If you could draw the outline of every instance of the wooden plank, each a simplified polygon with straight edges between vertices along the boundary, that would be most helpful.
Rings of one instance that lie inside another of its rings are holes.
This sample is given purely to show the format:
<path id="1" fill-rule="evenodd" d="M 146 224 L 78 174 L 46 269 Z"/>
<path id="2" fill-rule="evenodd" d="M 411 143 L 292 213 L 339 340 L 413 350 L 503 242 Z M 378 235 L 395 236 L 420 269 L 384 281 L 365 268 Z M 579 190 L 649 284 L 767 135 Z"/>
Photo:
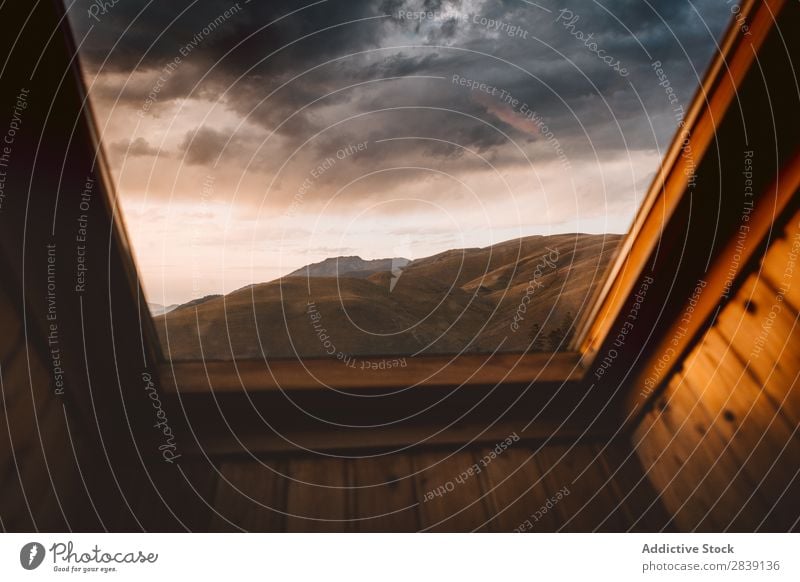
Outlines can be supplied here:
<path id="1" fill-rule="evenodd" d="M 776 237 L 762 260 L 762 270 L 761 275 L 775 289 L 783 289 L 786 302 L 791 305 L 795 313 L 800 312 L 800 263 L 797 262 L 800 258 L 800 212 L 797 212 L 788 222 L 782 237 Z"/>
<path id="2" fill-rule="evenodd" d="M 755 517 L 759 512 L 742 513 L 738 511 L 749 502 L 758 503 L 758 498 L 751 499 L 755 490 L 754 483 L 730 449 L 729 438 L 718 428 L 722 418 L 719 407 L 715 405 L 709 393 L 715 395 L 720 402 L 725 398 L 713 371 L 700 354 L 707 349 L 707 344 L 703 344 L 686 362 L 685 375 L 677 374 L 666 398 L 668 405 L 661 415 L 676 439 L 680 439 L 688 452 L 680 476 L 696 488 L 693 496 L 702 500 L 709 510 L 694 527 L 698 531 L 753 531 L 757 524 Z M 710 374 L 709 384 L 697 383 L 701 369 Z"/>
<path id="3" fill-rule="evenodd" d="M 495 531 L 510 532 L 517 530 L 525 532 L 554 532 L 558 527 L 558 520 L 556 515 L 547 505 L 551 494 L 544 481 L 535 459 L 536 455 L 534 449 L 513 447 L 507 450 L 486 467 L 484 474 L 488 480 L 490 496 L 493 501 L 493 513 L 490 523 Z"/>
<path id="4" fill-rule="evenodd" d="M 749 499 L 747 515 L 743 510 L 736 519 L 746 523 L 739 528 L 747 531 L 754 520 L 759 522 L 765 511 L 763 504 L 782 492 L 791 480 L 792 467 L 776 465 L 776 460 L 780 451 L 786 447 L 794 459 L 800 459 L 800 442 L 783 416 L 778 411 L 763 389 L 744 368 L 734 353 L 729 350 L 725 353 L 727 346 L 723 338 L 711 330 L 707 336 L 699 358 L 706 360 L 706 366 L 696 365 L 686 377 L 691 387 L 708 386 L 703 395 L 704 405 L 715 420 L 715 426 L 727 443 L 731 454 L 751 483 L 759 484 L 757 491 L 763 503 L 754 508 L 755 499 Z"/>
<path id="5" fill-rule="evenodd" d="M 346 460 L 325 457 L 290 458 L 288 466 L 289 479 L 287 499 L 287 531 L 294 532 L 351 531 L 352 525 L 348 518 L 348 490 Z"/>
<path id="6" fill-rule="evenodd" d="M 284 432 L 280 435 L 267 434 L 263 432 L 239 434 L 234 439 L 230 434 L 204 435 L 205 440 L 200 446 L 192 442 L 186 443 L 185 450 L 190 454 L 200 454 L 204 452 L 211 456 L 224 456 L 241 454 L 243 445 L 246 450 L 255 454 L 296 453 L 298 449 L 297 443 L 310 450 L 339 451 L 346 449 L 375 450 L 394 449 L 418 442 L 422 438 L 426 438 L 424 445 L 435 446 L 458 445 L 475 440 L 474 445 L 495 443 L 515 432 L 528 441 L 551 438 L 555 433 L 561 438 L 575 437 L 581 433 L 589 437 L 607 437 L 610 427 L 599 422 L 587 432 L 585 424 L 570 421 L 559 426 L 548 419 L 535 423 L 523 432 L 524 423 L 520 421 L 508 422 L 499 422 L 484 432 L 485 423 L 462 423 L 442 431 L 441 424 L 412 424 L 408 426 L 384 427 L 371 433 L 366 441 L 362 431 L 310 431 Z"/>
<path id="7" fill-rule="evenodd" d="M 736 354 L 742 362 L 747 364 L 749 370 L 792 425 L 800 424 L 800 391 L 787 389 L 793 384 L 796 373 L 800 368 L 800 327 L 797 315 L 788 304 L 778 299 L 777 292 L 755 276 L 751 276 L 743 286 L 735 299 L 723 310 L 718 319 L 716 330 L 724 340 L 722 344 Z M 722 345 L 718 340 L 715 345 Z"/>
<path id="8" fill-rule="evenodd" d="M 581 377 L 583 370 L 579 365 L 580 357 L 577 353 L 559 352 L 552 354 L 500 354 L 445 356 L 422 356 L 405 359 L 406 366 L 372 371 L 351 368 L 334 359 L 274 360 L 267 362 L 259 360 L 189 362 L 167 362 L 162 364 L 159 371 L 166 391 L 184 394 L 215 392 L 224 393 L 295 390 L 341 389 L 348 390 L 371 390 L 383 388 L 405 388 L 419 386 L 492 386 L 498 383 L 559 382 Z M 379 363 L 386 359 L 364 358 L 365 362 Z"/>
<path id="9" fill-rule="evenodd" d="M 286 500 L 287 480 L 285 473 L 287 466 L 286 462 L 247 459 L 222 462 L 213 504 L 215 512 L 211 515 L 210 531 L 235 531 L 274 532 L 284 531 L 286 526 Z M 209 466 L 206 470 L 213 471 Z"/>
<path id="10" fill-rule="evenodd" d="M 679 531 L 693 531 L 710 509 L 707 503 L 695 494 L 695 485 L 681 476 L 687 454 L 687 450 L 666 424 L 659 409 L 654 409 L 645 416 L 634 437 L 634 448 L 641 459 L 646 474 L 653 484 L 663 502 L 665 508 L 672 516 L 672 521 Z"/>
<path id="11" fill-rule="evenodd" d="M 674 526 L 671 522 L 671 516 L 666 510 L 658 494 L 645 474 L 639 458 L 631 448 L 630 443 L 612 442 L 600 448 L 600 460 L 617 496 L 622 501 L 621 510 L 629 526 L 627 531 L 646 532 L 675 531 Z"/>
<path id="12" fill-rule="evenodd" d="M 354 523 L 355 529 L 362 532 L 411 532 L 420 530 L 419 503 L 416 493 L 411 459 L 408 455 L 393 454 L 352 460 L 354 487 L 352 492 L 356 519 Z"/>
<path id="13" fill-rule="evenodd" d="M 490 516 L 489 502 L 484 495 L 477 473 L 469 474 L 476 464 L 480 465 L 479 459 L 468 450 L 452 454 L 442 451 L 419 453 L 413 457 L 422 526 L 423 531 L 450 532 L 469 532 L 479 529 L 485 525 Z"/>
<path id="14" fill-rule="evenodd" d="M 537 457 L 550 497 L 565 487 L 570 493 L 553 506 L 560 519 L 558 531 L 577 532 L 606 531 L 626 531 L 628 525 L 618 511 L 620 500 L 615 494 L 597 457 L 597 450 L 590 445 L 580 444 L 576 445 L 560 445 L 544 447 Z"/>
<path id="15" fill-rule="evenodd" d="M 729 388 L 731 397 L 717 424 L 729 441 L 732 452 L 742 464 L 743 469 L 754 483 L 762 483 L 759 487 L 761 498 L 768 502 L 783 492 L 791 480 L 792 466 L 777 465 L 775 461 L 780 451 L 785 449 L 791 458 L 800 459 L 800 441 L 797 434 L 797 425 L 790 424 L 777 408 L 773 399 L 766 397 L 766 389 L 759 385 L 729 351 L 720 361 L 716 382 Z M 724 345 L 724 339 L 709 333 L 709 340 Z M 704 353 L 704 357 L 711 358 L 711 351 Z M 791 387 L 792 391 L 799 388 L 796 382 Z"/>
<path id="16" fill-rule="evenodd" d="M 800 527 L 800 505 L 797 501 L 800 497 L 800 466 L 798 466 L 798 458 L 795 452 L 785 448 L 775 459 L 775 467 L 772 471 L 782 471 L 785 479 L 785 485 L 782 490 L 769 491 L 769 511 L 765 513 L 757 531 L 776 532 L 797 532 Z M 794 436 L 798 436 L 796 431 Z"/>
<path id="17" fill-rule="evenodd" d="M 629 531 L 634 524 L 634 520 L 626 505 L 626 493 L 624 489 L 624 484 L 619 481 L 620 473 L 615 474 L 609 470 L 606 458 L 609 449 L 614 448 L 613 444 L 604 448 L 600 444 L 594 443 L 588 446 L 595 460 L 593 464 L 598 467 L 599 483 L 605 483 L 602 494 L 606 497 L 611 508 L 607 523 L 612 525 L 604 526 L 605 531 Z"/>

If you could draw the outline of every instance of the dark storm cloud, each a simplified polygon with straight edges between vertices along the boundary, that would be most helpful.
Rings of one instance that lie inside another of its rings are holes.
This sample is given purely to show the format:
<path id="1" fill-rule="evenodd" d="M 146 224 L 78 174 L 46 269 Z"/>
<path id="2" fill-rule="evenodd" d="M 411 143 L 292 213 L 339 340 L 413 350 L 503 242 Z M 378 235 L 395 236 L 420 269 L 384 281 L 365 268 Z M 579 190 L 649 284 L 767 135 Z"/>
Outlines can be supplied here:
<path id="1" fill-rule="evenodd" d="M 229 130 L 222 131 L 207 127 L 200 127 L 186 133 L 178 148 L 182 162 L 191 165 L 200 165 L 213 166 L 225 157 L 248 158 L 261 141 L 258 137 L 248 132 Z"/>
<path id="2" fill-rule="evenodd" d="M 139 137 L 134 140 L 123 140 L 110 144 L 110 150 L 115 154 L 131 157 L 145 157 L 150 156 L 165 155 L 165 152 L 161 152 L 150 144 L 145 138 Z"/>
<path id="3" fill-rule="evenodd" d="M 195 131 L 187 133 L 183 141 L 180 146 L 180 149 L 184 155 L 186 163 L 191 164 L 209 165 L 214 163 L 219 157 L 229 140 L 230 136 L 210 128 L 200 128 Z"/>
<path id="4" fill-rule="evenodd" d="M 102 66 L 119 71 L 162 67 L 205 28 L 217 26 L 193 51 L 195 58 L 213 63 L 239 44 L 244 51 L 232 53 L 225 63 L 226 70 L 241 72 L 252 64 L 253 49 L 261 56 L 278 51 L 300 38 L 328 27 L 324 40 L 339 48 L 360 47 L 378 40 L 378 32 L 366 26 L 355 31 L 352 26 L 336 26 L 380 14 L 377 2 L 341 1 L 318 2 L 314 1 L 271 0 L 267 2 L 254 2 L 219 0 L 173 0 L 169 2 L 135 0 L 118 2 L 96 21 L 87 16 L 88 7 L 94 4 L 94 0 L 78 0 L 70 5 L 70 20 L 79 39 L 88 32 L 87 42 L 81 49 L 92 67 Z M 312 62 L 326 52 L 326 47 L 313 42 L 296 44 L 292 50 L 292 61 Z M 269 25 L 280 18 L 280 23 Z"/>
<path id="5" fill-rule="evenodd" d="M 568 3 L 571 20 L 558 12 L 566 6 L 549 0 L 539 1 L 549 12 L 517 0 L 462 1 L 332 0 L 306 8 L 308 4 L 286 0 L 243 4 L 223 1 L 119 2 L 95 22 L 85 16 L 89 0 L 80 0 L 70 11 L 79 38 L 88 33 L 83 52 L 88 68 L 106 75 L 133 72 L 159 74 L 178 56 L 182 63 L 168 75 L 158 103 L 189 96 L 222 100 L 225 107 L 267 132 L 276 131 L 284 157 L 307 141 L 308 157 L 320 156 L 346 142 L 415 136 L 447 140 L 490 155 L 499 164 L 519 164 L 522 160 L 508 136 L 524 146 L 542 140 L 524 119 L 520 104 L 537 113 L 571 158 L 664 147 L 675 129 L 672 108 L 650 65 L 659 59 L 681 104 L 687 105 L 731 13 L 723 0 L 663 0 L 656 2 L 629 0 L 601 4 L 585 0 Z M 354 175 L 391 154 L 396 163 L 417 159 L 419 153 L 459 158 L 463 150 L 431 140 L 406 152 L 402 146 L 371 149 L 353 164 Z M 229 136 L 203 127 L 185 138 L 181 148 L 190 164 L 212 163 Z M 105 85 L 100 98 L 136 107 L 146 97 L 149 85 Z M 516 102 L 516 107 L 453 83 L 453 75 L 480 81 L 507 92 Z M 588 35 L 627 69 L 627 77 L 616 73 L 579 39 L 575 31 Z M 401 19 L 399 13 L 432 12 L 437 18 Z M 299 11 L 269 27 L 265 25 L 293 11 Z M 235 5 L 235 13 L 222 21 L 218 19 Z M 368 114 L 339 125 L 343 119 L 363 113 Z M 520 30 L 514 37 L 508 33 L 512 25 Z M 204 33 L 214 21 L 220 22 L 208 34 Z M 242 158 L 248 156 L 240 140 Z M 406 79 L 373 82 L 394 77 Z"/>

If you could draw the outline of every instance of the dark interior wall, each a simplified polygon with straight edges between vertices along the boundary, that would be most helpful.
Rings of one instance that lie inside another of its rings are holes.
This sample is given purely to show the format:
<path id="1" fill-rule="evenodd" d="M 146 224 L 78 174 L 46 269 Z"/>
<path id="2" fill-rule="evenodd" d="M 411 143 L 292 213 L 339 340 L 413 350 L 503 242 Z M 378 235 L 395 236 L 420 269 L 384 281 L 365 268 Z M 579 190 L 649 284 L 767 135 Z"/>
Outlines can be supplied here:
<path id="1" fill-rule="evenodd" d="M 43 30 L 28 41 L 20 32 L 18 17 L 28 8 L 18 3 L 15 8 L 3 7 L 0 47 L 4 60 L 0 98 L 0 244 L 0 268 L 3 274 L 0 290 L 0 473 L 0 524 L 5 531 L 64 530 L 70 524 L 100 527 L 83 484 L 81 472 L 92 475 L 96 456 L 75 455 L 83 446 L 81 423 L 67 413 L 64 385 L 55 386 L 57 371 L 59 384 L 63 381 L 63 352 L 59 343 L 48 346 L 47 339 L 49 323 L 46 318 L 49 300 L 62 299 L 61 295 L 47 295 L 47 271 L 56 265 L 48 262 L 49 237 L 24 240 L 26 208 L 29 204 L 43 204 L 42 198 L 28 197 L 32 162 L 40 135 L 36 130 L 44 103 L 41 86 L 31 75 L 31 43 L 45 41 Z M 36 258 L 29 266 L 28 281 L 41 277 L 44 287 L 26 286 L 26 282 L 20 275 L 25 255 Z M 26 73 L 11 56 L 15 41 L 27 51 L 28 66 Z M 44 28 L 52 22 L 53 11 L 41 10 Z"/>
<path id="2" fill-rule="evenodd" d="M 0 288 L 0 311 L 3 325 L 0 343 L 0 394 L 2 398 L 2 415 L 0 419 L 0 527 L 5 531 L 65 530 L 71 528 L 101 528 L 99 518 L 92 507 L 83 479 L 84 475 L 91 480 L 97 476 L 95 457 L 78 454 L 78 450 L 84 450 L 82 432 L 69 417 L 63 402 L 54 396 L 51 375 L 52 360 L 45 359 L 33 340 L 25 337 L 22 323 L 10 298 Z"/>
<path id="3" fill-rule="evenodd" d="M 33 3 L 12 2 L 0 5 L 0 54 L 4 55 L 0 75 L 0 138 L 0 271 L 2 275 L 0 302 L 0 357 L 3 401 L 0 410 L 0 519 L 5 530 L 139 530 L 137 501 L 145 492 L 170 491 L 168 484 L 179 473 L 162 461 L 154 409 L 142 377 L 154 361 L 154 333 L 142 297 L 136 293 L 135 269 L 118 222 L 113 219 L 113 193 L 97 149 L 73 60 L 74 49 L 62 18 L 63 6 L 58 0 Z M 88 241 L 78 240 L 83 229 Z"/>
<path id="4" fill-rule="evenodd" d="M 800 213 L 796 213 L 773 233 L 774 240 L 760 263 L 718 315 L 715 322 L 669 381 L 666 389 L 635 431 L 632 443 L 652 483 L 680 531 L 781 531 L 798 530 L 800 517 L 800 384 L 800 330 L 798 324 L 800 301 Z"/>

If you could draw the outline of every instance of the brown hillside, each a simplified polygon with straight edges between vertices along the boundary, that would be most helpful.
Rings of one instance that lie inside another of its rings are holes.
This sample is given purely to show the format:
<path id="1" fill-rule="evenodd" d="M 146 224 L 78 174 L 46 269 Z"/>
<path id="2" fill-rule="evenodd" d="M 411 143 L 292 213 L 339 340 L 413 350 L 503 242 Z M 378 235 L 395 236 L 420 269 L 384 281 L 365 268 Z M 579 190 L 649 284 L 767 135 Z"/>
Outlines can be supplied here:
<path id="1" fill-rule="evenodd" d="M 481 249 L 456 249 L 411 262 L 403 269 L 390 292 L 392 272 L 381 271 L 370 274 L 358 271 L 354 276 L 290 277 L 247 287 L 229 294 L 178 308 L 167 314 L 155 317 L 165 354 L 175 359 L 215 359 L 276 357 L 344 357 L 362 355 L 401 355 L 447 353 L 565 349 L 575 319 L 590 298 L 592 289 L 599 283 L 621 237 L 617 235 L 562 234 L 548 237 L 536 236 L 509 241 Z"/>

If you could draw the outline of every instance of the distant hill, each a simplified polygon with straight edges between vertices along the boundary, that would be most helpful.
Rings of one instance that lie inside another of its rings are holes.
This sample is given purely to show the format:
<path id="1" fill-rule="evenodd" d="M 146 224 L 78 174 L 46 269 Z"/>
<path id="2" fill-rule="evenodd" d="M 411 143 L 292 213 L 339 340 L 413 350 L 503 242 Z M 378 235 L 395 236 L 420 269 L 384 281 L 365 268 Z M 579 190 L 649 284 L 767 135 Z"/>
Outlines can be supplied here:
<path id="1" fill-rule="evenodd" d="M 170 310 L 173 311 L 179 309 L 183 309 L 196 306 L 208 301 L 223 297 L 219 294 L 211 294 L 203 297 L 194 299 L 186 303 L 175 306 Z"/>
<path id="2" fill-rule="evenodd" d="M 208 300 L 222 297 L 218 294 L 212 294 L 204 297 L 195 299 L 183 304 L 174 304 L 167 306 L 155 303 L 147 303 L 152 316 L 164 315 L 180 308 L 192 307 Z"/>
<path id="3" fill-rule="evenodd" d="M 200 342 L 206 359 L 285 357 L 335 357 L 341 355 L 397 355 L 505 351 L 548 351 L 567 348 L 577 316 L 590 300 L 594 287 L 602 281 L 608 264 L 616 250 L 622 235 L 561 234 L 517 239 L 478 249 L 456 249 L 405 263 L 401 270 L 394 259 L 367 261 L 355 256 L 334 258 L 300 269 L 279 280 L 256 284 L 221 297 L 208 298 L 191 306 L 184 306 L 154 318 L 164 346 L 168 340 L 171 358 L 181 359 L 200 358 Z"/>
<path id="4" fill-rule="evenodd" d="M 365 278 L 376 272 L 385 271 L 391 271 L 398 268 L 402 268 L 409 264 L 410 260 L 403 258 L 394 258 L 365 260 L 357 256 L 328 258 L 323 261 L 305 266 L 290 273 L 285 277 L 328 277 L 345 276 Z"/>

